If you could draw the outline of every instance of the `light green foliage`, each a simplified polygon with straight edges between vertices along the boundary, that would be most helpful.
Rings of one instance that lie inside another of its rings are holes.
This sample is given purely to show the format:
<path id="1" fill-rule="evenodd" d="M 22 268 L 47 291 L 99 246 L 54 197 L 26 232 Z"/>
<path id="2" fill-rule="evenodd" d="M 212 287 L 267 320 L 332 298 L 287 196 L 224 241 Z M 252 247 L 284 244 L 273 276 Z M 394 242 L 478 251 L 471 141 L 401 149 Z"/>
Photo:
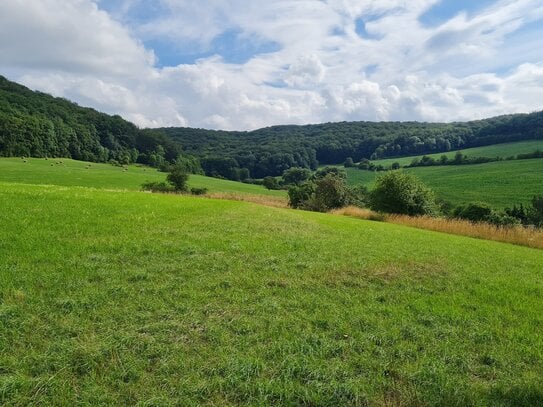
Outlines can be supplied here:
<path id="1" fill-rule="evenodd" d="M 247 203 L 135 192 L 0 183 L 0 405 L 317 405 L 321 406 L 360 405 L 534 406 L 543 404 L 542 264 L 543 251 L 325 214 L 267 208 Z"/>
<path id="2" fill-rule="evenodd" d="M 501 209 L 520 203 L 528 204 L 534 195 L 543 195 L 543 159 L 495 162 L 476 165 L 448 166 L 440 167 L 422 167 L 406 169 L 404 171 L 415 175 L 436 192 L 438 197 L 455 205 L 478 201 L 486 202 L 497 209 Z M 362 184 L 371 187 L 379 173 L 350 168 L 346 170 L 348 175 L 347 180 L 350 185 Z"/>

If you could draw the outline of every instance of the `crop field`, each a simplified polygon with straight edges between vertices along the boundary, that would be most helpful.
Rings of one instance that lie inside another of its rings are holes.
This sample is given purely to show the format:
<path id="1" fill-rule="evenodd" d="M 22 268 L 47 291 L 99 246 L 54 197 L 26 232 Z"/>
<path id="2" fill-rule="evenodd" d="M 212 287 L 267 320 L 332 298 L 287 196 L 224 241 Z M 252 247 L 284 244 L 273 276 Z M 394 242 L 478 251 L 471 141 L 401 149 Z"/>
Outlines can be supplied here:
<path id="1" fill-rule="evenodd" d="M 463 154 L 469 157 L 491 157 L 489 158 L 499 157 L 506 158 L 511 156 L 515 156 L 519 154 L 531 153 L 537 150 L 543 151 L 543 140 L 528 140 L 530 141 L 525 141 L 490 145 L 490 146 L 479 147 L 460 150 Z M 394 158 L 378 160 L 372 161 L 376 164 L 379 164 L 387 167 L 396 162 L 403 166 L 411 163 L 414 158 L 422 158 L 423 154 L 419 156 L 414 156 Z M 453 151 L 445 153 L 429 154 L 427 155 L 437 160 L 443 155 L 447 156 L 450 159 L 454 158 L 457 151 Z"/>
<path id="2" fill-rule="evenodd" d="M 139 190 L 143 183 L 155 181 L 165 181 L 166 174 L 149 167 L 130 165 L 126 169 L 108 164 L 92 163 L 67 159 L 57 159 L 27 158 L 26 162 L 20 158 L 0 158 L 0 181 L 33 184 L 44 184 L 66 186 L 79 186 L 106 189 L 118 189 Z M 190 175 L 188 187 L 208 188 L 209 192 L 242 193 L 259 195 L 286 196 L 286 191 L 272 191 L 260 186 L 196 175 Z"/>
<path id="3" fill-rule="evenodd" d="M 332 215 L 263 207 L 248 203 L 116 190 L 1 182 L 0 193 L 0 404 L 5 405 L 370 405 L 541 405 L 543 401 L 543 273 L 543 251 Z"/>
<path id="4" fill-rule="evenodd" d="M 528 203 L 534 195 L 543 195 L 543 159 L 532 159 L 528 160 L 504 161 L 473 165 L 422 167 L 403 169 L 416 175 L 436 192 L 438 197 L 456 205 L 476 201 L 486 202 L 497 208 L 511 207 L 515 204 Z M 379 173 L 351 168 L 347 168 L 347 180 L 351 185 L 360 184 L 371 186 Z"/>

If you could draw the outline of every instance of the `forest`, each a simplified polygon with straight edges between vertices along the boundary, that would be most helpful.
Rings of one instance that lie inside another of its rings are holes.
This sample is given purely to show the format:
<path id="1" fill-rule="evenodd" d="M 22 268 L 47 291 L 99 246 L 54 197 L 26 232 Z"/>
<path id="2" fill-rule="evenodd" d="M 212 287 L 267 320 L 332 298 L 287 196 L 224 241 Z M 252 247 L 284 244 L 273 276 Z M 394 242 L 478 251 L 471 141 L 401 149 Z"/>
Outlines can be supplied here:
<path id="1" fill-rule="evenodd" d="M 32 91 L 25 87 L 0 76 L 0 156 L 62 157 L 95 162 L 116 162 L 123 164 L 138 162 L 158 167 L 166 162 L 175 160 L 181 152 L 180 145 L 158 131 L 140 130 L 133 124 L 117 116 L 111 116 L 89 108 L 84 108 L 63 98 L 55 98 L 45 93 Z"/>
<path id="2" fill-rule="evenodd" d="M 210 176 L 241 181 L 282 175 L 285 170 L 295 167 L 315 169 L 322 164 L 338 164 L 350 159 L 358 162 L 362 160 L 436 153 L 522 140 L 543 139 L 543 112 L 509 115 L 463 123 L 377 122 L 346 122 L 311 125 L 293 125 L 275 126 L 248 132 L 211 130 L 187 128 L 140 129 L 118 116 L 111 116 L 44 93 L 32 91 L 0 76 L 0 156 L 63 157 L 96 162 L 110 162 L 124 164 L 137 162 L 161 168 L 175 162 L 182 164 L 188 172 L 203 172 Z"/>
<path id="3" fill-rule="evenodd" d="M 188 153 L 204 159 L 222 157 L 224 168 L 219 172 L 216 167 L 207 169 L 203 164 L 205 172 L 212 176 L 213 172 L 229 179 L 234 172 L 230 166 L 247 169 L 253 178 L 281 175 L 287 168 L 298 167 L 315 169 L 319 164 L 339 164 L 350 158 L 357 162 L 363 159 L 374 159 L 446 152 L 461 149 L 524 140 L 543 139 L 543 111 L 529 114 L 506 115 L 489 119 L 460 123 L 378 122 L 346 122 L 296 126 L 275 126 L 248 132 L 232 132 L 185 128 L 165 128 L 160 130 L 175 140 L 180 142 Z"/>

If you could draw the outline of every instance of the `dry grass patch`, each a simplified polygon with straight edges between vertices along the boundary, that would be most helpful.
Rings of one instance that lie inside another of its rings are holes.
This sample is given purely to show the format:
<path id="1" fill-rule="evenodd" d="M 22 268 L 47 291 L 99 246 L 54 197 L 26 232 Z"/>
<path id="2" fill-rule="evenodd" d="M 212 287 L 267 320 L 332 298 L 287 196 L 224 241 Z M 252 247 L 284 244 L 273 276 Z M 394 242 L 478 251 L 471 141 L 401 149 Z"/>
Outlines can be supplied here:
<path id="1" fill-rule="evenodd" d="M 413 217 L 405 215 L 379 214 L 367 209 L 363 209 L 355 207 L 347 207 L 331 212 L 334 214 L 354 217 L 369 220 L 379 220 L 391 223 L 440 232 L 471 237 L 476 238 L 503 242 L 535 248 L 543 249 L 543 231 L 539 229 L 534 229 L 522 227 L 501 227 L 485 223 L 475 223 L 468 221 L 456 219 L 438 218 L 425 216 Z"/>
<path id="2" fill-rule="evenodd" d="M 288 208 L 288 202 L 287 198 L 263 195 L 258 195 L 239 193 L 225 193 L 217 192 L 215 193 L 209 193 L 205 195 L 205 197 L 215 199 L 220 199 L 238 201 L 249 202 L 266 206 L 278 208 Z"/>

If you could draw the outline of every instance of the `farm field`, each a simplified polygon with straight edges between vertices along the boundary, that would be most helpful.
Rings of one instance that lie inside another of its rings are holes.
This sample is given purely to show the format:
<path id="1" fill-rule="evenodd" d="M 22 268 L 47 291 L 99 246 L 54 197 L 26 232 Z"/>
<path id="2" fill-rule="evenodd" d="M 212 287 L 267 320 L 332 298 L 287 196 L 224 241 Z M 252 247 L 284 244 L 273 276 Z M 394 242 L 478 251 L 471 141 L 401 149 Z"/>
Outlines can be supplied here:
<path id="1" fill-rule="evenodd" d="M 543 401 L 543 316 L 543 251 L 331 215 L 270 208 L 242 202 L 60 186 L 0 183 L 0 405 L 136 405 L 367 405 L 540 405 Z"/>
<path id="2" fill-rule="evenodd" d="M 54 159 L 28 158 L 25 163 L 21 158 L 0 158 L 0 181 L 33 184 L 44 184 L 66 186 L 78 186 L 105 189 L 118 189 L 139 190 L 143 183 L 155 181 L 165 181 L 167 175 L 152 168 L 132 165 L 125 172 L 122 167 L 118 167 L 108 164 L 92 163 L 67 159 Z M 284 197 L 287 193 L 283 191 L 272 191 L 260 186 L 196 175 L 190 175 L 189 182 L 189 187 L 208 188 L 209 192 L 238 193 Z"/>
<path id="3" fill-rule="evenodd" d="M 441 199 L 457 205 L 475 201 L 487 202 L 497 208 L 502 208 L 521 203 L 528 203 L 533 196 L 543 194 L 543 159 L 504 161 L 473 165 L 421 167 L 403 169 L 404 171 L 413 173 L 434 190 Z M 351 168 L 347 168 L 347 181 L 353 185 L 361 183 L 368 186 L 372 185 L 378 173 Z"/>
<path id="4" fill-rule="evenodd" d="M 489 158 L 500 157 L 505 158 L 511 156 L 515 156 L 519 154 L 531 153 L 537 150 L 543 150 L 543 140 L 531 140 L 525 141 L 490 145 L 490 146 L 479 147 L 460 150 L 463 154 L 469 157 L 491 157 Z M 410 164 L 414 158 L 422 158 L 423 154 L 422 155 L 414 156 L 375 160 L 372 162 L 388 167 L 394 163 L 397 162 L 402 166 Z M 427 155 L 437 160 L 443 155 L 447 156 L 450 159 L 454 158 L 457 151 L 452 151 L 447 153 L 427 154 Z"/>

